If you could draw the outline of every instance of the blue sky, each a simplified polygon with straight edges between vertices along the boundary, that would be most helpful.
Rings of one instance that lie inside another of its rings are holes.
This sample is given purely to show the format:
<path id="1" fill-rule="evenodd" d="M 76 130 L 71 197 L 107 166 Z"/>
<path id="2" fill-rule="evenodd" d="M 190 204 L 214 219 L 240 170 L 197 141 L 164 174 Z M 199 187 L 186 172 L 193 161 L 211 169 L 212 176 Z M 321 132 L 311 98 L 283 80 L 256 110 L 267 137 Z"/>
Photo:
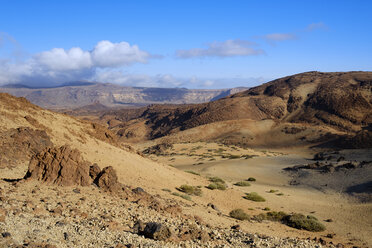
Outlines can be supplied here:
<path id="1" fill-rule="evenodd" d="M 233 1 L 92 1 L 36 1 L 1 0 L 0 13 L 0 84 L 23 83 L 37 85 L 48 85 L 77 80 L 90 80 L 136 86 L 176 87 L 199 88 L 224 88 L 238 86 L 253 86 L 269 80 L 288 75 L 312 70 L 331 71 L 372 70 L 372 17 L 370 13 L 372 6 L 371 1 Z"/>

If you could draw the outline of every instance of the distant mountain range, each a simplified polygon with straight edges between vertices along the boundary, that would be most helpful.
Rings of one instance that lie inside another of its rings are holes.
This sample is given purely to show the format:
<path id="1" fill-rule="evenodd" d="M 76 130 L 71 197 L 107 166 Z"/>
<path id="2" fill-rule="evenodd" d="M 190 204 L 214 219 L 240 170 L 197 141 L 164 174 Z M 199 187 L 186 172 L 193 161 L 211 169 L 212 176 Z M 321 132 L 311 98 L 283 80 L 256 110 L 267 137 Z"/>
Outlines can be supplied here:
<path id="1" fill-rule="evenodd" d="M 87 82 L 83 81 L 77 81 L 51 87 L 32 87 L 20 84 L 6 85 L 0 87 L 0 92 L 8 93 L 18 97 L 25 97 L 31 102 L 42 107 L 52 109 L 77 108 L 95 103 L 99 103 L 109 107 L 120 106 L 141 106 L 151 104 L 161 104 L 165 103 L 180 104 L 201 103 L 219 99 L 248 89 L 244 87 L 225 89 L 197 89 L 175 88 L 158 88 L 136 87 L 129 87 L 106 83 Z"/>

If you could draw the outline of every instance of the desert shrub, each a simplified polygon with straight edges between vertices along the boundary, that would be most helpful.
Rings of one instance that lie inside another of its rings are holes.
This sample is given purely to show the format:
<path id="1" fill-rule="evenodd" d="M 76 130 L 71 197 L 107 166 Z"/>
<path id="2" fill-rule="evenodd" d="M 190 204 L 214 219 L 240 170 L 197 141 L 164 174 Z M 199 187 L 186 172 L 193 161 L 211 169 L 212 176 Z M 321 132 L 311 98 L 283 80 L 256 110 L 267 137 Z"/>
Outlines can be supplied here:
<path id="1" fill-rule="evenodd" d="M 252 220 L 256 221 L 261 222 L 264 220 L 266 220 L 266 214 L 262 213 L 261 214 L 253 216 L 252 219 Z"/>
<path id="2" fill-rule="evenodd" d="M 243 211 L 245 210 L 239 209 L 236 209 L 232 210 L 229 214 L 230 217 L 240 220 L 245 220 L 249 219 L 249 215 L 248 214 Z"/>
<path id="3" fill-rule="evenodd" d="M 323 231 L 325 230 L 325 226 L 321 223 L 313 216 L 306 216 L 302 214 L 293 214 L 285 217 L 283 220 L 284 223 L 289 226 L 297 229 L 301 229 L 313 232 L 318 232 Z"/>
<path id="4" fill-rule="evenodd" d="M 234 185 L 243 187 L 250 186 L 252 185 L 248 182 L 246 181 L 240 181 L 234 184 Z"/>
<path id="5" fill-rule="evenodd" d="M 263 208 L 264 211 L 268 211 L 272 210 L 268 207 Z"/>
<path id="6" fill-rule="evenodd" d="M 186 171 L 184 171 L 191 174 L 200 176 L 200 174 L 194 171 L 188 171 L 190 170 Z"/>
<path id="7" fill-rule="evenodd" d="M 252 177 L 250 177 L 246 180 L 249 181 L 256 181 L 256 179 Z"/>
<path id="8" fill-rule="evenodd" d="M 212 183 L 207 186 L 206 187 L 211 190 L 213 190 L 217 189 L 217 184 L 213 183 Z"/>
<path id="9" fill-rule="evenodd" d="M 277 212 L 275 211 L 271 211 L 266 213 L 266 217 L 265 219 L 273 221 L 277 221 L 279 222 L 284 221 L 282 220 L 288 216 L 288 214 L 282 211 Z"/>
<path id="10" fill-rule="evenodd" d="M 225 181 L 224 180 L 218 177 L 210 177 L 209 180 L 210 182 L 217 183 L 223 183 L 224 185 Z"/>
<path id="11" fill-rule="evenodd" d="M 220 190 L 226 190 L 227 186 L 226 188 L 226 184 L 218 183 L 212 183 L 208 185 L 207 188 L 213 190 L 217 189 Z"/>
<path id="12" fill-rule="evenodd" d="M 176 189 L 178 190 L 189 195 L 193 195 L 200 196 L 202 195 L 202 193 L 201 189 L 195 186 L 188 185 L 184 184 L 186 185 L 182 185 L 178 188 Z"/>
<path id="13" fill-rule="evenodd" d="M 257 193 L 256 192 L 252 192 L 250 193 L 246 193 L 246 195 L 242 198 L 246 198 L 245 199 L 257 202 L 264 202 L 267 200 L 261 196 Z"/>
<path id="14" fill-rule="evenodd" d="M 162 191 L 169 192 L 171 192 L 171 190 L 166 188 L 163 188 Z"/>
<path id="15" fill-rule="evenodd" d="M 279 196 L 283 196 L 285 194 L 281 193 L 279 193 L 275 195 Z"/>
<path id="16" fill-rule="evenodd" d="M 191 201 L 191 197 L 190 196 L 185 194 L 181 194 L 177 192 L 173 192 L 172 195 L 174 195 L 190 201 Z"/>

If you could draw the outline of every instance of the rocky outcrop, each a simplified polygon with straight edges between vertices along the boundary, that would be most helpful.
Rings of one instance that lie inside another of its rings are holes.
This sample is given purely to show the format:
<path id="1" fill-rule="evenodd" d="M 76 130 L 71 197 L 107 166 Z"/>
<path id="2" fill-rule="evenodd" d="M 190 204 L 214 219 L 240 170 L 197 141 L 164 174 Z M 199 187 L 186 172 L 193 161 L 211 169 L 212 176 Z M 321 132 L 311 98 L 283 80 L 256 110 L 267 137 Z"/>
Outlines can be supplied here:
<path id="1" fill-rule="evenodd" d="M 35 179 L 50 184 L 54 184 L 64 186 L 87 186 L 93 183 L 103 190 L 108 192 L 115 193 L 122 191 L 123 187 L 121 183 L 118 182 L 118 178 L 115 170 L 110 166 L 106 167 L 101 170 L 97 164 L 92 164 L 82 159 L 80 153 L 77 149 L 73 149 L 67 145 L 57 148 L 48 148 L 41 152 L 33 156 L 29 164 L 29 167 L 24 179 Z"/>
<path id="2" fill-rule="evenodd" d="M 51 184 L 55 184 L 63 186 L 79 185 L 84 186 L 90 185 L 92 183 L 92 179 L 89 175 L 90 166 L 88 162 L 82 159 L 80 153 L 77 149 L 73 149 L 66 145 L 58 148 L 48 148 L 41 152 L 33 156 L 30 162 L 28 170 L 24 178 L 27 179 L 34 179 Z"/>
<path id="3" fill-rule="evenodd" d="M 94 182 L 97 186 L 106 191 L 113 192 L 117 192 L 121 190 L 122 186 L 118 181 L 118 178 L 114 169 L 110 166 L 104 168 L 103 169 L 97 176 L 94 180 Z"/>

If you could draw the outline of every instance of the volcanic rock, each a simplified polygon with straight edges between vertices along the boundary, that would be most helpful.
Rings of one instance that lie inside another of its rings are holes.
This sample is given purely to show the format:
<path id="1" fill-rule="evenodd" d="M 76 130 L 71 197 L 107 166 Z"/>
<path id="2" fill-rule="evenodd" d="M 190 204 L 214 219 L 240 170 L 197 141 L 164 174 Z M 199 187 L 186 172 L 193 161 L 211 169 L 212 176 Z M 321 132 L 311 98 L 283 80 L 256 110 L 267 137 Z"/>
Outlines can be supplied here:
<path id="1" fill-rule="evenodd" d="M 89 176 L 89 163 L 85 161 L 81 158 L 80 153 L 77 149 L 72 149 L 66 145 L 58 148 L 48 148 L 32 157 L 30 162 L 29 167 L 24 179 L 34 179 L 51 184 L 55 184 L 63 186 L 79 185 L 86 186 L 91 184 L 92 180 Z"/>
<path id="2" fill-rule="evenodd" d="M 122 187 L 122 185 L 118 182 L 118 178 L 115 171 L 112 166 L 110 166 L 103 168 L 103 169 L 94 180 L 94 183 L 99 187 L 106 191 L 113 192 L 118 192 Z"/>
<path id="3" fill-rule="evenodd" d="M 143 233 L 146 238 L 150 238 L 156 240 L 166 240 L 170 238 L 172 234 L 169 228 L 159 223 L 154 222 L 150 222 L 148 223 L 147 223 L 144 229 Z"/>

